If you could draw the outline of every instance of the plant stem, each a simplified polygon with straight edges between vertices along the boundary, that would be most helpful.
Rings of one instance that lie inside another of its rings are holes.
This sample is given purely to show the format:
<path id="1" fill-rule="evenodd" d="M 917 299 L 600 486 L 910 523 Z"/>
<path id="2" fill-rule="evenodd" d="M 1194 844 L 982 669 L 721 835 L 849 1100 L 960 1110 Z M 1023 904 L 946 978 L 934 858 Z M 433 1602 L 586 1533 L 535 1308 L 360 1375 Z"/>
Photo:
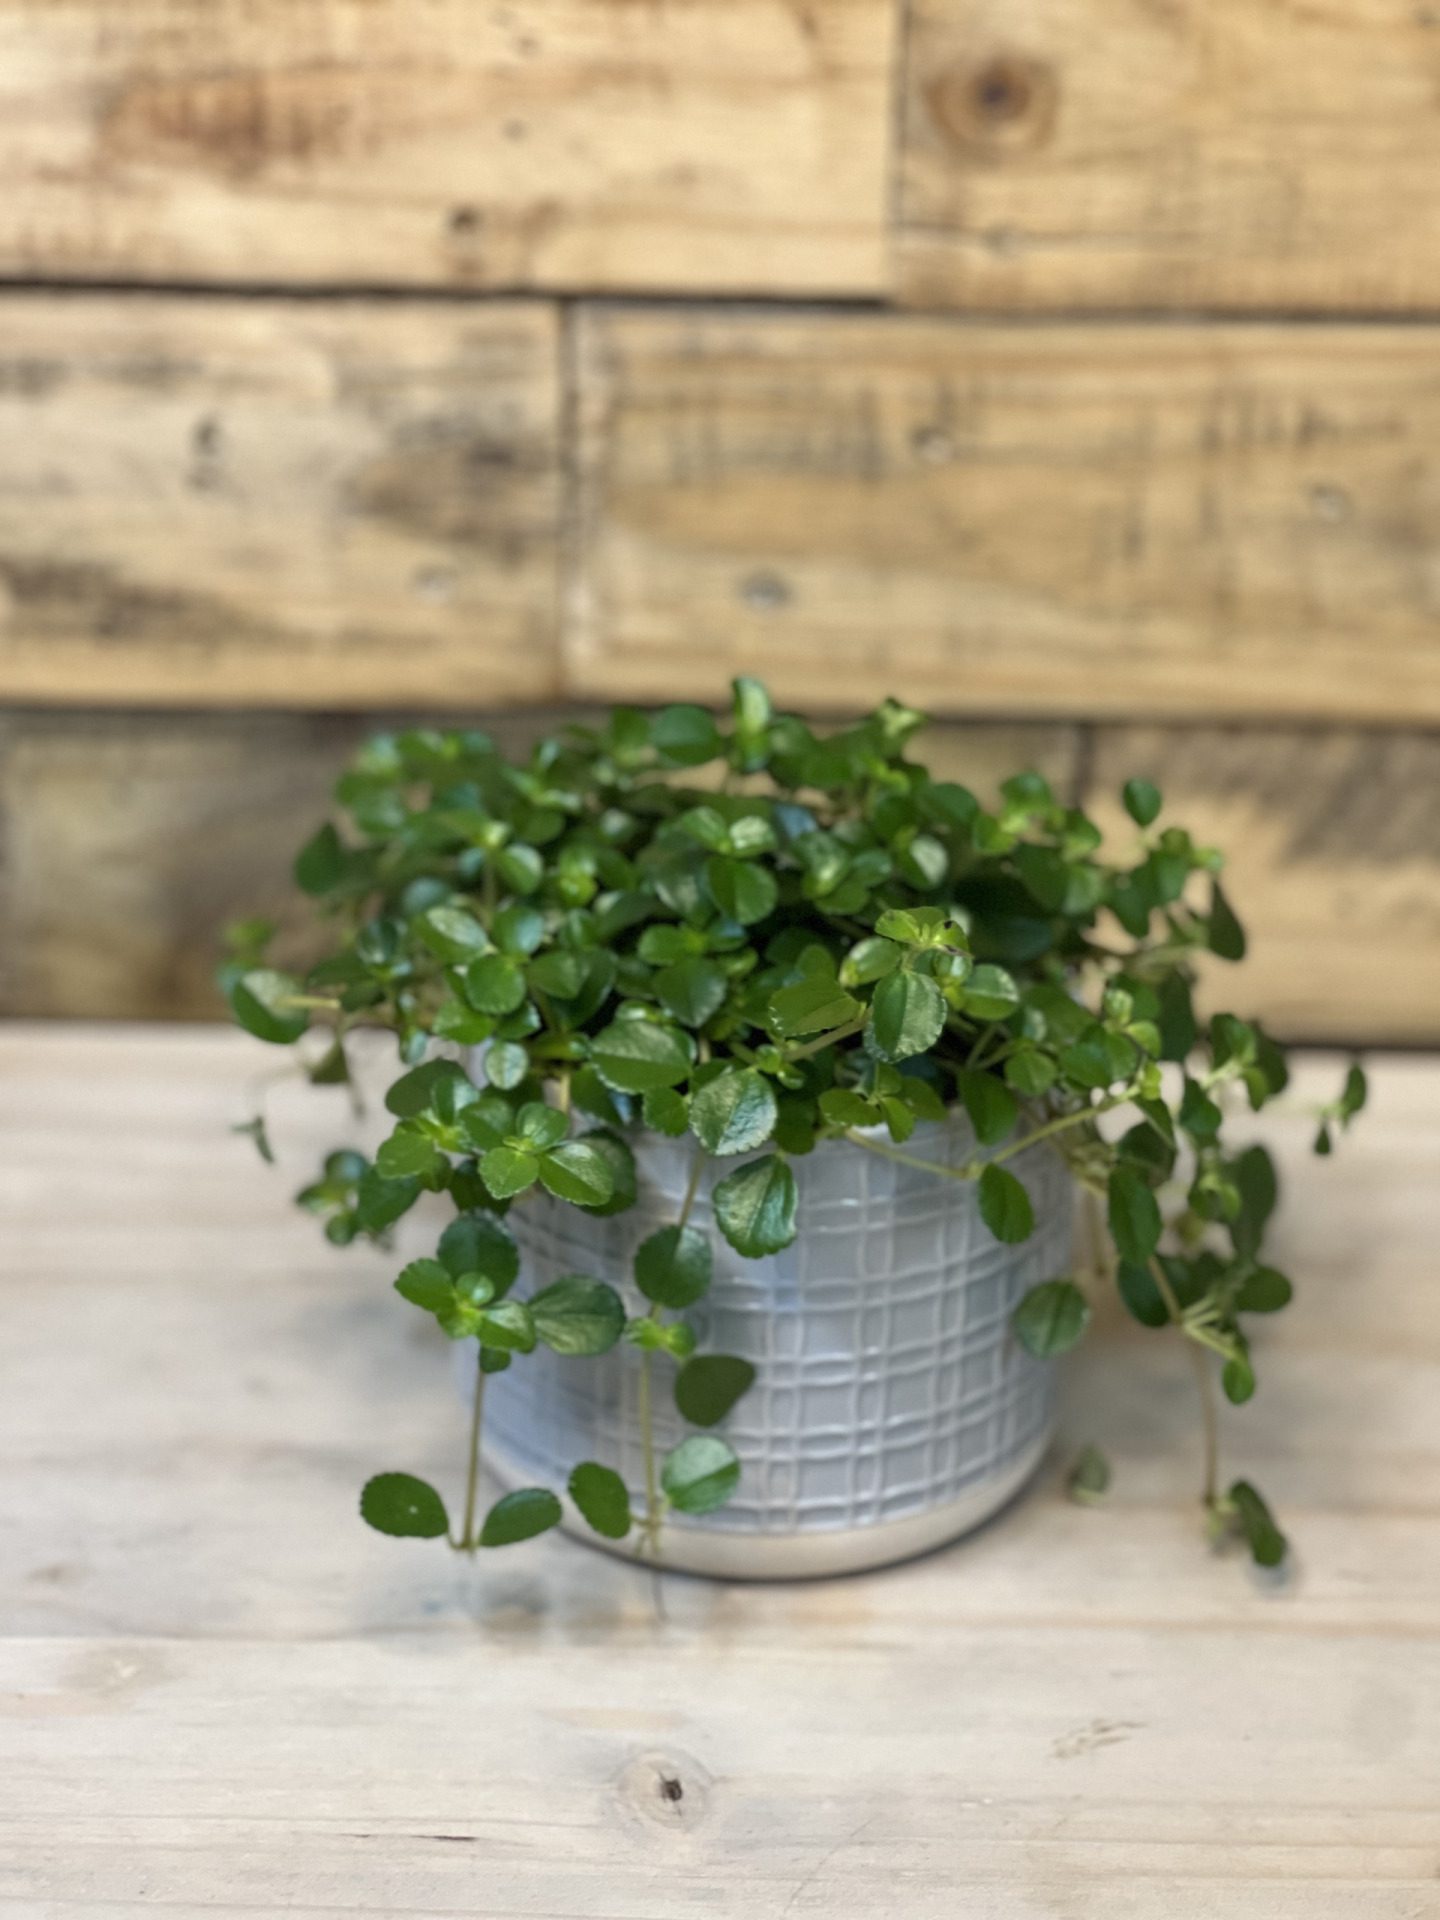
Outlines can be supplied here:
<path id="1" fill-rule="evenodd" d="M 997 1164 L 1021 1153 L 1036 1143 L 1107 1112 L 1128 1098 L 1128 1094 L 1124 1096 L 1113 1096 L 1072 1113 L 1059 1116 L 991 1156 L 990 1163 Z"/>
<path id="2" fill-rule="evenodd" d="M 659 1556 L 659 1495 L 654 1438 L 652 1384 L 652 1352 L 646 1348 L 640 1354 L 639 1409 L 644 1467 L 646 1509 L 643 1527 L 643 1546 L 657 1561 Z"/>
<path id="3" fill-rule="evenodd" d="M 485 1374 L 480 1363 L 480 1351 L 477 1347 L 477 1362 L 470 1433 L 469 1456 L 463 1527 L 458 1549 L 473 1555 L 478 1545 L 474 1533 L 479 1479 Z"/>
<path id="4" fill-rule="evenodd" d="M 798 1047 L 785 1049 L 785 1061 L 792 1063 L 809 1057 L 861 1031 L 866 1023 L 863 1018 L 824 1034 Z"/>
<path id="5" fill-rule="evenodd" d="M 1213 1507 L 1218 1496 L 1218 1427 L 1212 1369 L 1200 1347 L 1188 1336 L 1182 1307 L 1158 1256 L 1152 1256 L 1148 1264 L 1168 1314 L 1185 1341 L 1195 1370 L 1201 1405 L 1203 1438 L 1203 1475 L 1202 1498 L 1207 1507 Z"/>
<path id="6" fill-rule="evenodd" d="M 970 1167 L 953 1168 L 909 1154 L 888 1144 L 867 1138 L 854 1129 L 846 1129 L 843 1138 L 867 1151 L 925 1172 L 958 1180 L 969 1181 L 977 1178 L 978 1170 Z"/>
<path id="7" fill-rule="evenodd" d="M 658 1563 L 661 1525 L 661 1508 L 655 1446 L 653 1407 L 652 1352 L 647 1348 L 641 1350 L 638 1409 L 644 1466 L 646 1510 L 643 1530 L 646 1548 Z M 682 1231 L 687 1224 L 696 1198 L 706 1159 L 703 1149 L 696 1147 L 676 1224 Z M 651 1303 L 649 1318 L 659 1324 L 662 1311 L 658 1303 Z"/>

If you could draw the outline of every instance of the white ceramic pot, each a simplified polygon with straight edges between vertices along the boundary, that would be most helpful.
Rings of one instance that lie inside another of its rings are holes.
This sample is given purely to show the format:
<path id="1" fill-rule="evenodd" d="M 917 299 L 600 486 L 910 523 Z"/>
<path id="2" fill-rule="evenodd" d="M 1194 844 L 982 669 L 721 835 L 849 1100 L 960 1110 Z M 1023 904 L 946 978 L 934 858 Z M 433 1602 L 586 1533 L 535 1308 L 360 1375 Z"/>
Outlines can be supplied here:
<path id="1" fill-rule="evenodd" d="M 662 1560 L 677 1569 L 730 1578 L 799 1578 L 883 1565 L 955 1539 L 1003 1506 L 1035 1470 L 1049 1442 L 1053 1415 L 1053 1370 L 1024 1354 L 1009 1325 L 1013 1308 L 1030 1286 L 1067 1270 L 1073 1196 L 1062 1161 L 1042 1145 L 1008 1163 L 1031 1193 L 1037 1229 L 1021 1246 L 1000 1245 L 980 1221 L 975 1184 L 941 1178 L 837 1141 L 793 1161 L 799 1192 L 798 1239 L 783 1253 L 751 1262 L 735 1255 L 712 1225 L 709 1190 L 737 1161 L 708 1166 L 690 1220 L 711 1237 L 716 1267 L 711 1292 L 689 1315 L 703 1350 L 741 1355 L 755 1364 L 757 1381 L 719 1428 L 743 1463 L 739 1491 L 721 1511 L 697 1519 L 675 1514 L 665 1521 Z M 504 1484 L 563 1488 L 572 1466 L 591 1458 L 617 1468 L 636 1497 L 644 1481 L 637 1407 L 641 1354 L 625 1342 L 604 1357 L 576 1359 L 537 1351 L 488 1383 L 485 1455 Z M 625 1213 L 598 1219 L 538 1194 L 511 1213 L 527 1292 L 573 1272 L 610 1281 L 642 1312 L 631 1274 L 638 1242 L 677 1217 L 694 1143 L 646 1134 L 635 1138 L 639 1202 Z M 968 1125 L 960 1118 L 919 1128 L 906 1151 L 957 1166 L 975 1151 Z M 655 1355 L 656 1442 L 662 1453 L 690 1431 L 675 1412 L 669 1389 L 674 1362 Z M 565 1524 L 593 1544 L 606 1545 L 569 1512 Z"/>

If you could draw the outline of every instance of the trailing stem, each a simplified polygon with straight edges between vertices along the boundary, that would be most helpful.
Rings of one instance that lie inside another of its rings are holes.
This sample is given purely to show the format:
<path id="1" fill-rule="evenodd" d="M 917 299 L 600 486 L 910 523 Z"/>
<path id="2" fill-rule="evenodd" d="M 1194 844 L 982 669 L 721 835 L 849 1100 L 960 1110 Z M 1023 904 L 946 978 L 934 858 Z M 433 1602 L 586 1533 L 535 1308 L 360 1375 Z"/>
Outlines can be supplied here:
<path id="1" fill-rule="evenodd" d="M 652 1351 L 646 1348 L 641 1350 L 638 1403 L 644 1470 L 646 1507 L 642 1530 L 642 1543 L 645 1551 L 658 1563 L 660 1555 L 660 1539 L 663 1521 L 663 1506 L 661 1502 L 654 1428 Z M 692 1159 L 690 1172 L 676 1224 L 681 1230 L 688 1224 L 706 1159 L 703 1151 L 697 1150 Z M 656 1303 L 651 1305 L 649 1318 L 659 1324 L 662 1308 Z"/>
<path id="2" fill-rule="evenodd" d="M 459 1550 L 471 1554 L 477 1550 L 478 1542 L 475 1536 L 475 1523 L 480 1474 L 485 1374 L 477 1351 L 477 1362 L 470 1429 L 469 1454 L 463 1525 L 460 1539 L 451 1543 Z"/>

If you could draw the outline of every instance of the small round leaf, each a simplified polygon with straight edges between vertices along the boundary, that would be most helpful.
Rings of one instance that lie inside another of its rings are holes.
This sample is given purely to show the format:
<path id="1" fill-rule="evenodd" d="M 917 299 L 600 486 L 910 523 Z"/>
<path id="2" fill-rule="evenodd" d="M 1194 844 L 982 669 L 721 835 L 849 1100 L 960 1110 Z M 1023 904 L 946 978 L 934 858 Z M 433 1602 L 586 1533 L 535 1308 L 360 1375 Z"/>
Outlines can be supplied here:
<path id="1" fill-rule="evenodd" d="M 614 1470 L 593 1461 L 577 1465 L 570 1477 L 568 1487 L 571 1499 L 589 1526 L 603 1537 L 614 1540 L 624 1538 L 632 1524 L 629 1496 L 624 1482 Z"/>
<path id="2" fill-rule="evenodd" d="M 558 1524 L 563 1516 L 560 1502 L 552 1492 L 538 1488 L 526 1488 L 508 1493 L 492 1506 L 486 1516 L 479 1538 L 481 1547 L 491 1548 L 517 1543 L 539 1535 Z"/>
<path id="3" fill-rule="evenodd" d="M 662 1486 L 672 1506 L 681 1512 L 697 1515 L 708 1513 L 723 1505 L 734 1492 L 740 1478 L 740 1464 L 732 1449 L 723 1441 L 713 1435 L 693 1435 L 684 1440 L 666 1456 L 662 1471 Z"/>
<path id="4" fill-rule="evenodd" d="M 680 1311 L 703 1297 L 712 1282 L 712 1257 L 709 1239 L 694 1227 L 673 1225 L 661 1229 L 644 1239 L 635 1254 L 635 1279 L 641 1293 L 656 1304 Z"/>
<path id="5" fill-rule="evenodd" d="M 360 1498 L 361 1517 L 375 1530 L 396 1537 L 434 1538 L 446 1535 L 449 1527 L 448 1515 L 441 1496 L 425 1481 L 406 1473 L 384 1473 L 367 1481 Z"/>
<path id="6" fill-rule="evenodd" d="M 676 1377 L 674 1392 L 676 1406 L 682 1417 L 696 1426 L 709 1427 L 721 1421 L 748 1390 L 755 1378 L 755 1369 L 749 1361 L 730 1355 L 696 1355 L 687 1361 Z"/>

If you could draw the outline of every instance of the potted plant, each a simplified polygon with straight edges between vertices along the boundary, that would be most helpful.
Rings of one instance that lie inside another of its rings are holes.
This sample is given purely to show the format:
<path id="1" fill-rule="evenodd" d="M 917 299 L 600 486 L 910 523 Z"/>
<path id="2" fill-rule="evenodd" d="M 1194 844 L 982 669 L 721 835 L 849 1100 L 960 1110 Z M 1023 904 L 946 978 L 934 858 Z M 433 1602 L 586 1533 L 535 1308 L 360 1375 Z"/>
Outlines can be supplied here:
<path id="1" fill-rule="evenodd" d="M 364 1487 L 361 1514 L 383 1533 L 443 1538 L 466 1554 L 576 1522 L 612 1548 L 693 1570 L 764 1576 L 878 1564 L 957 1535 L 1009 1498 L 1038 1462 L 1051 1432 L 1051 1362 L 1083 1336 L 1103 1271 L 1135 1319 L 1187 1342 L 1199 1377 L 1206 1519 L 1273 1565 L 1286 1544 L 1254 1485 L 1217 1479 L 1215 1390 L 1240 1403 L 1255 1389 L 1246 1321 L 1284 1306 L 1291 1284 L 1261 1256 L 1277 1182 L 1264 1148 L 1226 1146 L 1226 1106 L 1264 1107 L 1287 1083 L 1283 1052 L 1259 1026 L 1220 1012 L 1201 1027 L 1191 999 L 1196 957 L 1240 958 L 1245 938 L 1217 878 L 1221 856 L 1160 819 L 1161 795 L 1143 779 L 1124 789 L 1134 841 L 1107 860 L 1095 825 L 1032 772 L 1005 781 L 995 809 L 906 756 L 923 716 L 889 701 L 860 723 L 821 738 L 742 679 L 726 726 L 695 705 L 566 728 L 511 766 L 482 732 L 416 732 L 372 741 L 337 786 L 345 829 L 326 823 L 298 855 L 297 883 L 320 904 L 331 949 L 301 977 L 266 963 L 267 927 L 239 927 L 224 977 L 236 1019 L 260 1039 L 288 1046 L 323 1028 L 312 1079 L 345 1081 L 353 1035 L 380 1028 L 397 1047 L 387 1135 L 373 1156 L 339 1149 L 299 1197 L 335 1244 L 386 1237 L 423 1195 L 439 1196 L 449 1221 L 394 1286 L 468 1355 L 469 1443 L 457 1510 L 410 1473 L 383 1472 Z M 1077 1274 L 1068 1247 L 1077 1189 L 1110 1247 Z M 1320 1120 L 1320 1151 L 1365 1099 L 1358 1067 Z M 481 1456 L 509 1489 L 481 1517 Z M 1106 1469 L 1087 1453 L 1076 1491 L 1094 1493 Z"/>

